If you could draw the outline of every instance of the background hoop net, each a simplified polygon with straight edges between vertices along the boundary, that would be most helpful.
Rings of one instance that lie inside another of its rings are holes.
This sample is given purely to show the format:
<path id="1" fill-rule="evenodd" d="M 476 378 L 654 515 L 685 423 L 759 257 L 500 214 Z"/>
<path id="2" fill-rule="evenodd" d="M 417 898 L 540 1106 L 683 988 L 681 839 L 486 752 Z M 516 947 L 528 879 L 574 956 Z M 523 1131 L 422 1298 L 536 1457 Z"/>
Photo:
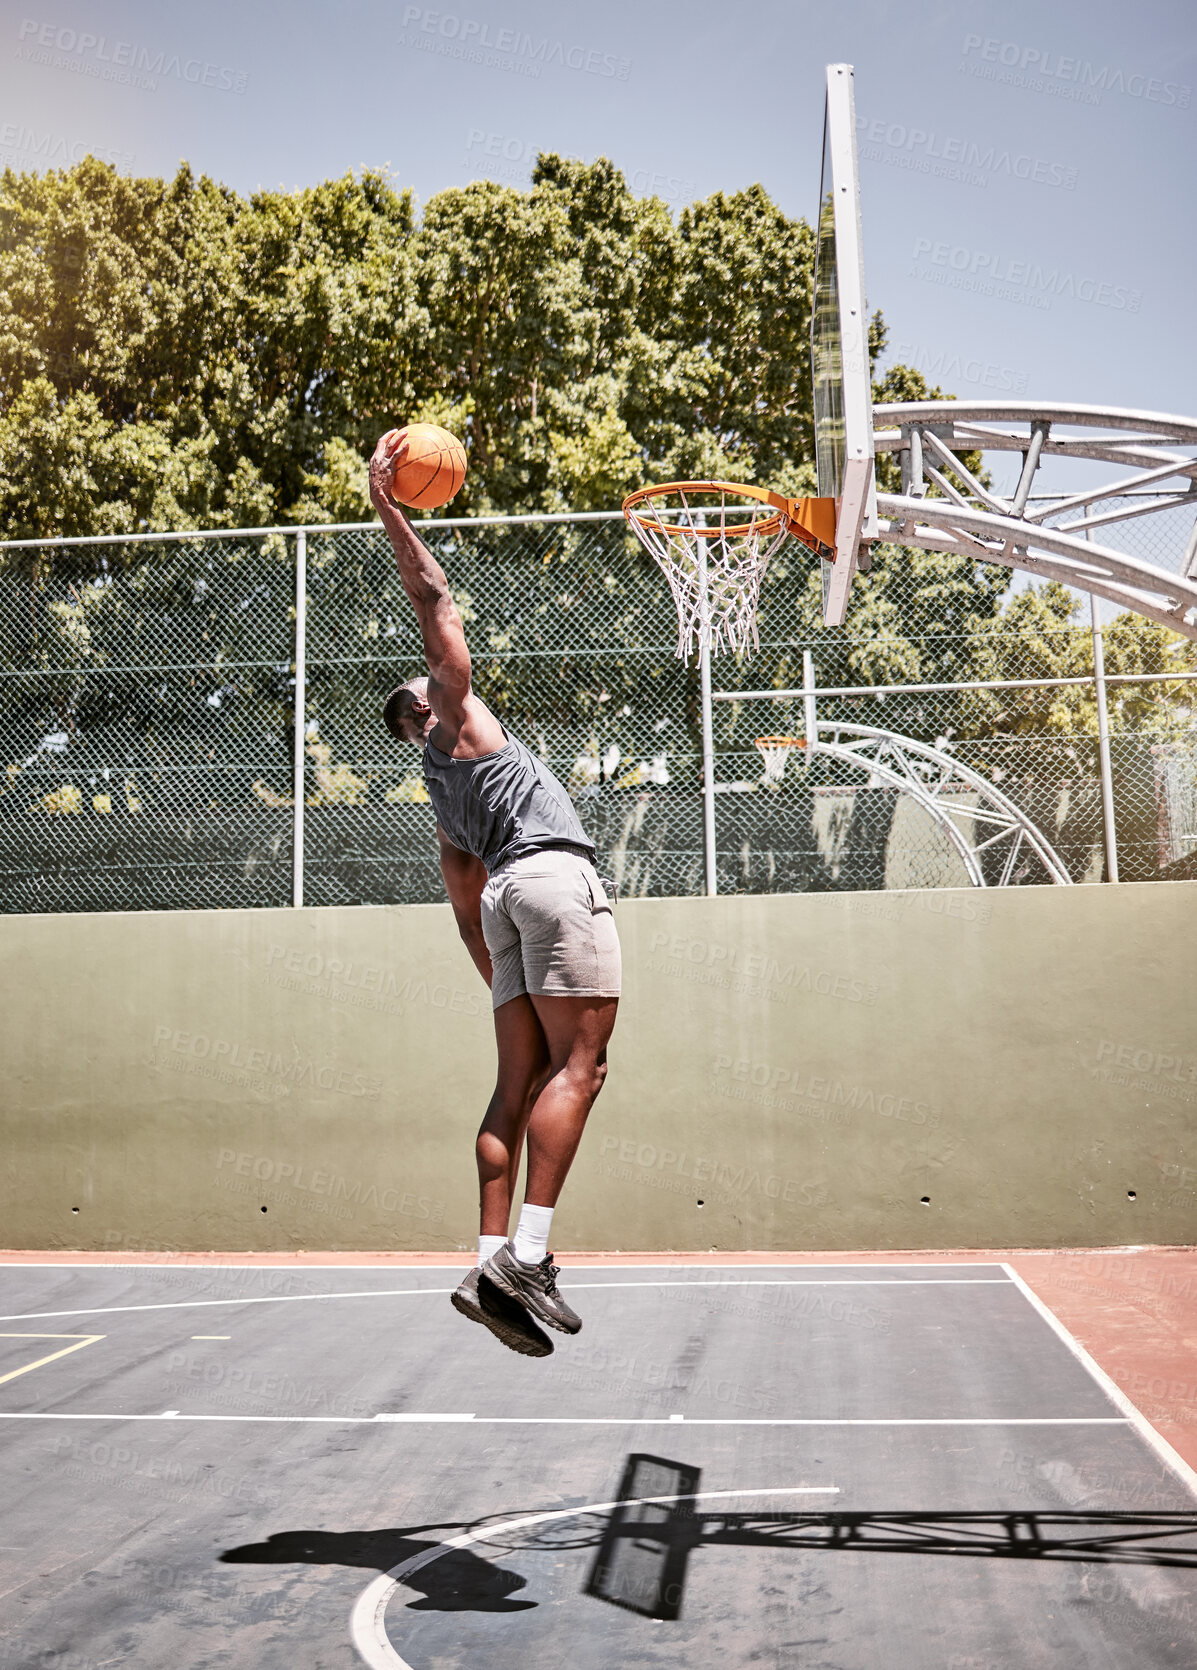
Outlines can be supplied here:
<path id="1" fill-rule="evenodd" d="M 767 504 L 752 500 L 736 503 L 745 497 L 731 484 L 693 483 L 644 490 L 625 506 L 625 513 L 638 537 L 667 577 L 678 614 L 678 657 L 688 662 L 692 653 L 706 644 L 713 655 L 725 652 L 747 652 L 759 646 L 756 616 L 761 581 L 769 560 L 788 535 L 783 516 Z"/>
<path id="2" fill-rule="evenodd" d="M 806 749 L 806 743 L 803 739 L 786 736 L 762 736 L 754 739 L 754 745 L 761 754 L 764 762 L 766 780 L 772 782 L 780 782 L 783 778 L 791 752 Z"/>

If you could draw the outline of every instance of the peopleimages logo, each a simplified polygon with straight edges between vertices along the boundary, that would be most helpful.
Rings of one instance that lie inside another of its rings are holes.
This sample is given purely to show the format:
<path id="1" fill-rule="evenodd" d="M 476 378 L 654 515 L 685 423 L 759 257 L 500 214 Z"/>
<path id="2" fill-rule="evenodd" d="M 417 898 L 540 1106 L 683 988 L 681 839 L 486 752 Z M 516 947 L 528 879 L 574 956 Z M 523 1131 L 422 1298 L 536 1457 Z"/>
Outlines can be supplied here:
<path id="1" fill-rule="evenodd" d="M 1097 1050 L 1097 1061 L 1147 1074 L 1170 1078 L 1182 1083 L 1197 1084 L 1197 1058 L 1155 1051 L 1109 1040 L 1101 1040 Z"/>
<path id="2" fill-rule="evenodd" d="M 372 1182 L 367 1182 L 323 1169 L 310 1170 L 301 1163 L 229 1148 L 220 1148 L 217 1162 L 218 1186 L 232 1188 L 234 1192 L 261 1194 L 264 1186 L 272 1186 L 275 1196 L 282 1189 L 284 1204 L 295 1204 L 295 1196 L 308 1196 L 310 1204 L 343 1203 L 438 1222 L 444 1221 L 445 1201 Z M 243 1190 L 236 1187 L 238 1179 L 245 1179 L 249 1186 Z"/>
<path id="3" fill-rule="evenodd" d="M 914 272 L 917 276 L 1009 300 L 1023 302 L 1046 310 L 1054 299 L 1073 299 L 1118 310 L 1140 311 L 1143 291 L 1023 259 L 1012 260 L 993 251 L 976 250 L 926 238 L 917 238 L 912 252 L 915 263 L 924 260 L 943 270 L 943 274 Z"/>
<path id="4" fill-rule="evenodd" d="M 47 130 L 43 132 L 19 123 L 0 124 L 0 156 L 12 158 L 18 165 L 26 163 L 31 167 L 67 167 L 80 162 L 89 155 L 120 168 L 130 169 L 134 161 L 134 153 L 98 145 L 81 139 L 73 139 Z"/>
<path id="5" fill-rule="evenodd" d="M 1099 103 L 1102 92 L 1114 92 L 1182 109 L 1190 106 L 1191 86 L 1107 66 L 1097 67 L 1089 60 L 970 33 L 963 38 L 961 71 L 983 78 L 1065 96 L 1088 103 Z"/>
<path id="6" fill-rule="evenodd" d="M 266 983 L 297 993 L 325 997 L 337 1003 L 400 1015 L 415 1004 L 473 1015 L 481 1013 L 479 994 L 430 980 L 420 974 L 401 976 L 385 965 L 349 961 L 275 943 L 268 948 Z"/>
<path id="7" fill-rule="evenodd" d="M 535 79 L 544 67 L 559 67 L 611 79 L 628 80 L 632 62 L 613 53 L 532 34 L 512 27 L 493 27 L 491 23 L 408 4 L 403 15 L 404 34 L 399 37 L 400 44 L 411 45 L 468 62 L 509 69 Z"/>
<path id="8" fill-rule="evenodd" d="M 855 1111 L 874 1113 L 903 1122 L 935 1127 L 940 1123 L 940 1113 L 925 1101 L 888 1092 L 878 1093 L 859 1085 L 845 1086 L 841 1081 L 808 1074 L 800 1067 L 779 1067 L 770 1062 L 733 1057 L 727 1053 L 719 1053 L 712 1068 L 715 1075 L 728 1075 L 740 1086 L 750 1086 L 770 1094 L 828 1103 Z"/>
<path id="9" fill-rule="evenodd" d="M 1004 176 L 1046 186 L 1075 190 L 1078 174 L 1077 169 L 1061 161 L 1040 158 L 992 143 L 987 144 L 935 132 L 902 123 L 860 116 L 856 123 L 862 158 L 941 177 L 960 179 L 965 183 L 984 186 L 990 176 Z"/>
<path id="10" fill-rule="evenodd" d="M 160 1025 L 155 1028 L 154 1046 L 161 1051 L 169 1051 L 165 1062 L 175 1070 L 280 1095 L 292 1089 L 321 1089 L 348 1096 L 376 1099 L 381 1095 L 382 1078 L 297 1054 L 286 1055 L 271 1047 L 254 1047 L 237 1040 Z"/>
<path id="11" fill-rule="evenodd" d="M 542 143 L 524 137 L 470 127 L 467 138 L 465 167 L 483 169 L 489 176 L 525 180 L 545 147 Z M 698 194 L 695 181 L 665 173 L 658 169 L 625 165 L 624 174 L 630 190 L 639 195 L 657 196 L 670 203 L 692 200 Z"/>
<path id="12" fill-rule="evenodd" d="M 773 1001 L 786 1000 L 791 993 L 815 994 L 872 1006 L 877 1001 L 878 985 L 844 972 L 814 968 L 794 962 L 781 962 L 762 952 L 686 936 L 672 936 L 658 930 L 651 938 L 649 949 L 663 954 L 647 963 L 648 970 L 705 984 L 771 997 Z"/>
<path id="13" fill-rule="evenodd" d="M 908 341 L 896 343 L 892 351 L 894 362 L 920 370 L 930 382 L 937 384 L 944 382 L 950 387 L 963 382 L 1003 393 L 1024 394 L 1028 385 L 1028 376 L 1025 371 L 1003 366 L 977 358 Z"/>
<path id="14" fill-rule="evenodd" d="M 198 58 L 186 58 L 162 49 L 156 51 L 129 41 L 111 40 L 106 36 L 27 18 L 18 25 L 18 59 L 96 78 L 156 90 L 158 77 L 240 94 L 246 91 L 249 79 L 245 72 Z"/>

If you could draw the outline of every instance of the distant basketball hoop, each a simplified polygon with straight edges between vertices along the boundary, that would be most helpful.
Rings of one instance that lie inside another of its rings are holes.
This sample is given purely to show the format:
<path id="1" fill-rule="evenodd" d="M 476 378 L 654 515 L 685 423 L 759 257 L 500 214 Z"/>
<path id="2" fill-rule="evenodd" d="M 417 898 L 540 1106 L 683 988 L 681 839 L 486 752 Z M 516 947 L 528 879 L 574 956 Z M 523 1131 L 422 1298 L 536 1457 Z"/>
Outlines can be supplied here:
<path id="1" fill-rule="evenodd" d="M 807 746 L 805 739 L 779 735 L 769 735 L 755 738 L 754 745 L 761 754 L 764 764 L 766 781 L 777 783 L 783 779 L 790 756 L 795 751 L 804 751 Z"/>

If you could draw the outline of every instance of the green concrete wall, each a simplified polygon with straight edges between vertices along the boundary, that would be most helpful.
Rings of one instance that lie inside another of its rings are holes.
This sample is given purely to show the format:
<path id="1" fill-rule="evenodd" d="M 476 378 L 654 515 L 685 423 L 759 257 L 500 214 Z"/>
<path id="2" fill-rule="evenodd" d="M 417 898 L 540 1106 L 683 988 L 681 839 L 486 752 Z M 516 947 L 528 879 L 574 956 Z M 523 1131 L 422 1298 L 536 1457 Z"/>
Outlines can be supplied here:
<path id="1" fill-rule="evenodd" d="M 554 1246 L 572 1249 L 855 1249 L 1172 1243 L 1197 1240 L 1197 883 L 633 901 L 617 907 L 627 982 L 607 1080 L 557 1215 Z M 0 924 L 5 1001 L 2 1245 L 12 1248 L 149 1249 L 453 1249 L 472 1245 L 476 1231 L 473 1135 L 493 1079 L 489 997 L 458 942 L 447 906 L 311 910 L 6 917 Z"/>

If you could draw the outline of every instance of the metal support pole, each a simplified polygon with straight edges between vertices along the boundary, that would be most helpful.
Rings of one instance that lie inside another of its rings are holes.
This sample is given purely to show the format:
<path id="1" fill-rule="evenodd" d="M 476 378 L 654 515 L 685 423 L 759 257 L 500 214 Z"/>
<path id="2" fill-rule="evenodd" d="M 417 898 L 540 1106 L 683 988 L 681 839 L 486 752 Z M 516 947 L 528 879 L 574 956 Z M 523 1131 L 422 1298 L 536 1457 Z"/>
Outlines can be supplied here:
<path id="1" fill-rule="evenodd" d="M 912 425 L 910 432 L 910 473 L 911 481 L 909 496 L 919 498 L 926 496 L 926 480 L 924 470 L 923 441 L 921 432 L 917 425 Z"/>
<path id="2" fill-rule="evenodd" d="M 816 686 L 812 652 L 803 650 L 803 685 L 804 723 L 806 747 L 806 758 L 809 763 L 817 748 L 817 727 Z"/>
<path id="3" fill-rule="evenodd" d="M 1042 449 L 1050 429 L 1050 423 L 1040 422 L 1032 424 L 1030 439 L 1018 485 L 1011 506 L 1011 516 L 1021 519 L 1027 504 L 1034 476 L 1039 464 Z"/>
<path id="4" fill-rule="evenodd" d="M 709 644 L 704 643 L 700 650 L 700 666 L 702 718 L 704 860 L 706 895 L 717 896 L 717 856 L 715 812 L 713 728 L 713 711 Z"/>
<path id="5" fill-rule="evenodd" d="M 294 908 L 302 908 L 304 901 L 304 754 L 306 719 L 306 530 L 300 529 L 296 536 L 295 604 L 295 666 L 293 778 L 293 858 L 292 903 Z"/>
<path id="6" fill-rule="evenodd" d="M 1109 739 L 1108 717 L 1102 630 L 1098 614 L 1096 594 L 1090 593 L 1095 683 L 1097 704 L 1100 770 L 1107 880 L 1116 883 L 1119 878 Z"/>
<path id="7" fill-rule="evenodd" d="M 713 729 L 713 713 L 707 597 L 707 556 L 705 539 L 696 536 L 696 551 L 700 580 L 700 614 L 703 624 L 700 652 L 704 864 L 706 896 L 717 896 L 717 848 L 716 839 Z"/>
<path id="8" fill-rule="evenodd" d="M 1189 536 L 1182 559 L 1180 572 L 1184 577 L 1197 579 L 1197 516 L 1195 516 L 1194 523 Z"/>

